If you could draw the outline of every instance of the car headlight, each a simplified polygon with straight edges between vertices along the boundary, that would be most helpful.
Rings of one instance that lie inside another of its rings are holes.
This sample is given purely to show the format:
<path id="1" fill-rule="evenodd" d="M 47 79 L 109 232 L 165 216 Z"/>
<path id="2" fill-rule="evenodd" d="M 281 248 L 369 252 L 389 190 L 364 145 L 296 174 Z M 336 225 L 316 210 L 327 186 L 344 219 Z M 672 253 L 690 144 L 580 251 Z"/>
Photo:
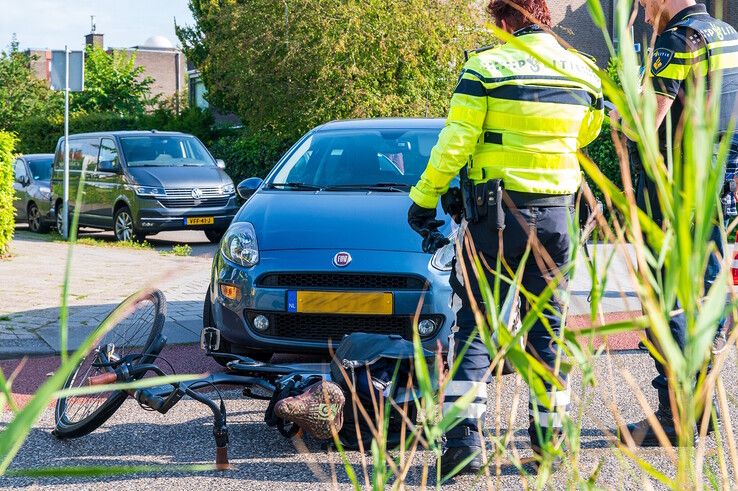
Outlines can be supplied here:
<path id="1" fill-rule="evenodd" d="M 249 267 L 253 266 L 259 262 L 259 253 L 257 240 L 255 230 L 252 224 L 247 222 L 238 222 L 232 224 L 227 231 L 221 241 L 220 250 L 222 255 L 230 261 L 242 266 Z"/>
<path id="2" fill-rule="evenodd" d="M 42 198 L 46 200 L 50 200 L 51 198 L 51 190 L 49 187 L 41 186 L 38 189 L 39 194 Z"/>
<path id="3" fill-rule="evenodd" d="M 231 183 L 232 184 L 227 184 L 221 187 L 221 194 L 230 195 L 235 193 L 235 186 Z"/>
<path id="4" fill-rule="evenodd" d="M 451 271 L 453 261 L 455 254 L 455 241 L 457 234 L 457 230 L 454 230 L 448 237 L 450 243 L 437 250 L 432 257 L 430 264 L 436 269 L 442 271 Z"/>
<path id="5" fill-rule="evenodd" d="M 167 195 L 164 189 L 159 187 L 141 186 L 132 186 L 135 192 L 138 196 L 145 197 L 163 197 Z"/>

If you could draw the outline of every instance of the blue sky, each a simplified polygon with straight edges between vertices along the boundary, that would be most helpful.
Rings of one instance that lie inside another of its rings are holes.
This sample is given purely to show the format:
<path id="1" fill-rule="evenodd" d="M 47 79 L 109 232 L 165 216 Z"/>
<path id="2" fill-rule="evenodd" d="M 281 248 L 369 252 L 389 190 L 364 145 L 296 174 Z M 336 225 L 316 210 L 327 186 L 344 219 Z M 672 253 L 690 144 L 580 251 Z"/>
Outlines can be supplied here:
<path id="1" fill-rule="evenodd" d="M 174 17 L 178 24 L 192 24 L 193 20 L 186 0 L 0 0 L 0 50 L 6 50 L 10 42 L 12 33 L 16 33 L 21 49 L 32 48 L 63 49 L 64 45 L 69 45 L 71 49 L 81 49 L 84 43 L 84 35 L 90 32 L 90 15 L 94 15 L 98 33 L 104 33 L 105 47 L 129 47 L 142 44 L 151 35 L 163 35 L 176 45 L 179 43 L 174 32 Z"/>

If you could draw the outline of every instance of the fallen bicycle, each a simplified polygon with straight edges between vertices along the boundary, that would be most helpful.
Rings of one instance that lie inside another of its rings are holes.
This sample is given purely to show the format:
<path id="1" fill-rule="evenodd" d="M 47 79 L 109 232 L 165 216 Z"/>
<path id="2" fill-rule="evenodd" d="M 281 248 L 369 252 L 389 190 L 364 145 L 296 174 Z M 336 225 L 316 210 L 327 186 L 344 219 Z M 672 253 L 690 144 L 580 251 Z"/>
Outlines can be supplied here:
<path id="1" fill-rule="evenodd" d="M 415 423 L 417 394 L 412 378 L 414 349 L 412 343 L 394 335 L 355 333 L 345 337 L 338 346 L 330 364 L 322 370 L 298 365 L 261 363 L 244 356 L 219 353 L 220 333 L 215 327 L 205 327 L 201 334 L 201 346 L 206 355 L 232 358 L 225 373 L 216 373 L 200 379 L 165 384 L 150 388 L 115 390 L 93 395 L 67 396 L 57 400 L 53 434 L 61 439 L 76 438 L 89 434 L 107 421 L 130 396 L 144 409 L 165 414 L 183 398 L 188 397 L 207 406 L 214 416 L 213 434 L 216 446 L 216 469 L 228 469 L 228 443 L 227 410 L 218 386 L 242 386 L 244 397 L 270 401 L 265 416 L 266 423 L 275 427 L 286 437 L 292 437 L 302 430 L 319 439 L 338 439 L 344 448 L 357 448 L 370 442 L 372 436 L 366 425 L 378 403 L 389 408 L 388 426 L 389 444 L 396 435 L 399 441 L 402 425 Z M 166 300 L 160 291 L 152 290 L 133 297 L 123 303 L 132 305 L 113 325 L 65 382 L 64 388 L 136 382 L 148 375 L 167 376 L 160 364 L 172 365 L 160 355 L 167 341 L 162 332 L 166 316 Z M 423 355 L 432 366 L 433 354 L 425 350 Z M 362 414 L 357 417 L 356 404 L 362 406 Z M 215 399 L 201 389 L 209 389 L 215 394 Z"/>

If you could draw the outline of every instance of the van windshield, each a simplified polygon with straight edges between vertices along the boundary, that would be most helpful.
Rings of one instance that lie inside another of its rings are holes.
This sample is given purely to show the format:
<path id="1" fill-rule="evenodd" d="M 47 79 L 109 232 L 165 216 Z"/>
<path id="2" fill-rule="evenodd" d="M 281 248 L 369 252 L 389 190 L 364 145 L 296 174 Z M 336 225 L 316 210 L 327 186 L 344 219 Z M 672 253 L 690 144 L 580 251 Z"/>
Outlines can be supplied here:
<path id="1" fill-rule="evenodd" d="M 128 167 L 161 166 L 213 166 L 217 165 L 200 141 L 191 136 L 173 135 L 153 135 L 120 137 L 122 150 Z"/>

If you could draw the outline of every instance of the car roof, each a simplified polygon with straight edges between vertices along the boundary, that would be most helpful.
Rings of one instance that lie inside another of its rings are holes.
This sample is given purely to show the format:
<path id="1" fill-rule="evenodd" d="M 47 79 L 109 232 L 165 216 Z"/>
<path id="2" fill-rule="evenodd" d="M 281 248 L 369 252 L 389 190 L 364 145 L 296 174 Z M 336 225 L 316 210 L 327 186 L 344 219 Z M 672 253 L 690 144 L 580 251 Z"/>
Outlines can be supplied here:
<path id="1" fill-rule="evenodd" d="M 337 130 L 358 129 L 442 129 L 445 123 L 445 119 L 439 118 L 370 118 L 366 119 L 356 119 L 332 121 L 324 124 L 316 128 L 315 131 Z"/>
<path id="2" fill-rule="evenodd" d="M 82 133 L 70 134 L 70 139 L 76 138 L 95 137 L 138 136 L 163 135 L 168 135 L 191 136 L 191 135 L 185 133 L 168 131 L 148 130 L 131 130 L 127 131 L 118 131 L 98 132 Z"/>
<path id="3" fill-rule="evenodd" d="M 54 158 L 54 154 L 52 153 L 39 153 L 35 154 L 28 154 L 20 155 L 19 158 L 21 158 L 25 160 L 32 160 Z"/>

